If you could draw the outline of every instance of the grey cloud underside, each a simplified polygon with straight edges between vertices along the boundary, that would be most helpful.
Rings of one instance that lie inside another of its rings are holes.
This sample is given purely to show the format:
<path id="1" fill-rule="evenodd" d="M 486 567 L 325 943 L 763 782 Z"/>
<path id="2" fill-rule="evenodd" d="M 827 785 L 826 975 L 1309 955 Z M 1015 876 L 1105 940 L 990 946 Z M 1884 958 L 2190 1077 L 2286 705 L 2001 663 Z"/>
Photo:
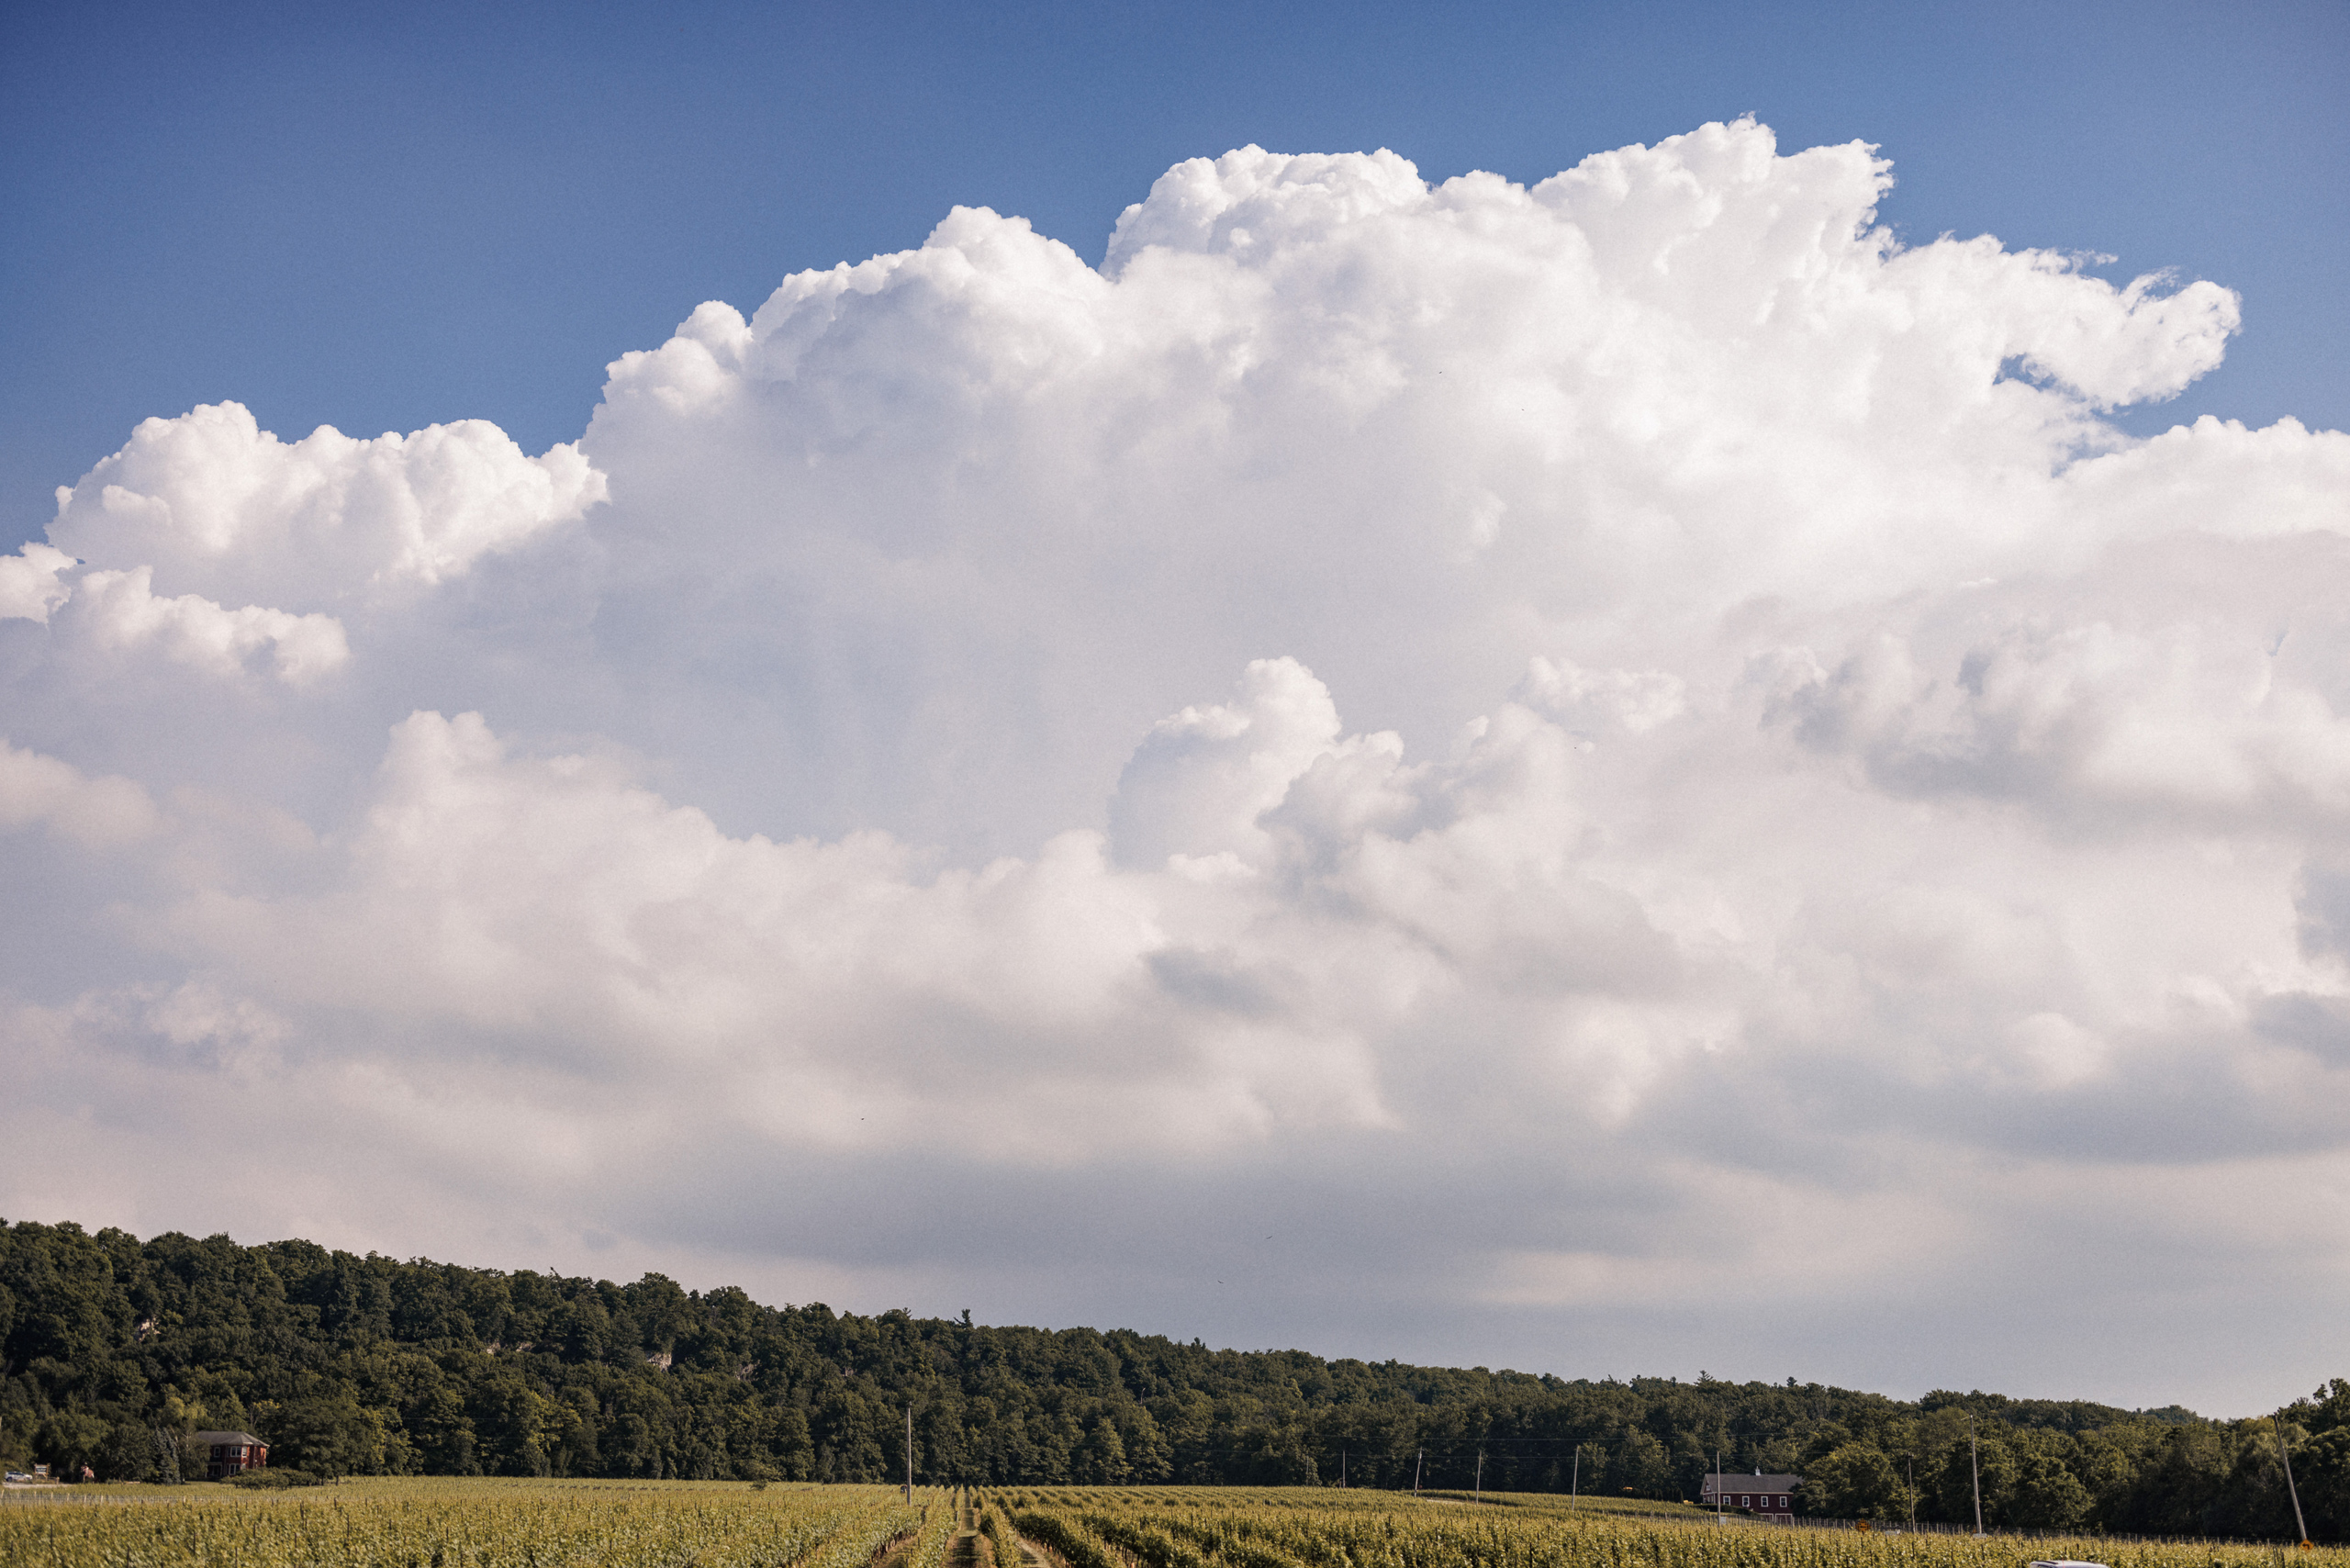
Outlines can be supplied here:
<path id="1" fill-rule="evenodd" d="M 2214 284 L 2114 286 L 1989 239 L 1901 248 L 1873 225 L 1887 167 L 1857 145 L 1785 156 L 1745 122 L 1600 156 L 1531 189 L 1477 174 L 1430 188 L 1401 159 L 1235 153 L 1177 166 L 1125 218 L 1101 271 L 1015 218 L 958 208 L 920 250 L 789 279 L 752 315 L 705 304 L 666 345 L 617 361 L 582 439 L 535 458 L 477 420 L 377 441 L 274 438 L 232 404 L 149 422 L 62 497 L 50 547 L 0 561 L 0 849 L 17 902 L 0 984 L 12 1070 L 0 1211 L 276 1233 L 496 1262 L 692 1267 L 839 1305 L 916 1305 L 1578 1372 L 1731 1370 L 1921 1387 L 2053 1377 L 2042 1391 L 2245 1409 L 2300 1388 L 2350 1349 L 2321 1302 L 2350 1264 L 2350 437 L 2206 420 L 2139 442 L 2101 415 L 2172 394 L 2219 362 L 2238 303 Z M 256 1196 L 218 1213 L 175 1177 L 189 1145 L 228 1136 L 253 1153 Z M 2098 1321 L 2211 1335 L 2188 1371 L 2137 1357 Z M 2221 1327 L 2255 1299 L 2294 1332 L 2255 1343 Z"/>

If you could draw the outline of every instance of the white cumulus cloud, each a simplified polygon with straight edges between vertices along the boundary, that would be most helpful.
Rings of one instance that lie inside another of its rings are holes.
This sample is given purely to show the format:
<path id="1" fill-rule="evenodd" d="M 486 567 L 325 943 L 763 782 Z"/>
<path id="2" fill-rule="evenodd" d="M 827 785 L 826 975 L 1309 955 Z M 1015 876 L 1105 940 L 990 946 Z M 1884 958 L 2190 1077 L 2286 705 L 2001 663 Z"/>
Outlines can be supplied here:
<path id="1" fill-rule="evenodd" d="M 73 556 L 48 545 L 31 541 L 13 555 L 0 556 L 0 619 L 20 619 L 46 622 L 51 610 L 69 597 L 72 589 L 60 579 L 62 573 L 76 564 Z"/>
<path id="2" fill-rule="evenodd" d="M 995 1318 L 1115 1319 L 1191 1335 L 1592 1371 L 1733 1366 L 1904 1387 L 2063 1380 L 2063 1392 L 2248 1407 L 2307 1384 L 2306 1361 L 2232 1334 L 2237 1311 L 2283 1280 L 2350 1275 L 2350 1238 L 2307 1198 L 2350 1182 L 2350 436 L 2206 420 L 2140 441 L 2105 416 L 2169 397 L 2218 363 L 2240 315 L 2217 283 L 2106 279 L 1986 236 L 1904 246 L 1876 219 L 1891 165 L 1863 144 L 1787 153 L 1745 120 L 1596 156 L 1530 186 L 1480 174 L 1432 185 L 1393 153 L 1290 156 L 1250 148 L 1177 165 L 1119 218 L 1102 267 L 1015 218 L 957 207 L 918 249 L 789 278 L 753 309 L 705 303 L 665 342 L 617 359 L 582 438 L 532 459 L 487 424 L 282 442 L 233 403 L 149 421 L 62 496 L 50 543 L 1 562 L 0 670 L 11 708 L 0 798 L 1 853 L 91 939 L 77 966 L 0 959 L 0 1039 L 21 1065 L 0 1205 L 48 1200 L 54 1152 L 83 1137 L 107 1170 L 103 1221 L 311 1229 L 342 1243 L 588 1267 L 591 1233 L 788 1294 L 948 1290 Z M 1952 1305 L 2065 1268 L 2084 1281 L 2079 1322 L 1987 1329 Z M 192 1139 L 251 1150 L 254 1207 L 213 1215 L 173 1176 Z M 2132 1361 L 2100 1312 L 2217 1335 L 2188 1380 Z M 2216 1236 L 2202 1183 L 2322 1222 Z M 2287 1310 L 2296 1345 L 2350 1353 L 2317 1306 Z"/>
<path id="3" fill-rule="evenodd" d="M 496 426 L 477 419 L 364 441 L 325 427 L 290 444 L 263 431 L 242 405 L 226 403 L 143 422 L 124 447 L 59 494 L 50 542 L 104 567 L 151 566 L 170 587 L 226 598 L 249 595 L 287 604 L 331 601 L 394 582 L 433 584 L 465 572 L 482 555 L 511 549 L 544 530 L 570 521 L 605 497 L 604 478 L 568 443 L 532 460 Z"/>
<path id="4" fill-rule="evenodd" d="M 241 672 L 250 655 L 267 648 L 275 675 L 291 684 L 302 684 L 336 668 L 349 657 L 343 627 L 331 616 L 317 613 L 299 615 L 256 605 L 229 610 L 194 593 L 163 599 L 151 589 L 152 568 L 143 566 L 126 571 L 90 571 L 79 580 L 69 614 L 95 645 L 111 651 L 156 649 L 168 658 L 218 675 Z"/>
<path id="5" fill-rule="evenodd" d="M 0 829 L 21 829 L 39 824 L 84 847 L 103 848 L 122 846 L 151 834 L 159 824 L 159 815 L 146 790 L 132 780 L 118 777 L 91 778 L 57 757 L 17 748 L 0 738 Z"/>

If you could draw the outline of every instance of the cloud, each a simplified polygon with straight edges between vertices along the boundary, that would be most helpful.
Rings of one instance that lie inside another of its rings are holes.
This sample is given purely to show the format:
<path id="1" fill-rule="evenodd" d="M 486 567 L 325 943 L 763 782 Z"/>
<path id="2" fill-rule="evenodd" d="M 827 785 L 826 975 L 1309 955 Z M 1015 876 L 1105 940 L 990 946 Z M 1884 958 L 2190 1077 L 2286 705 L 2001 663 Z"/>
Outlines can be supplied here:
<path id="1" fill-rule="evenodd" d="M 216 675 L 242 672 L 248 656 L 266 647 L 277 678 L 296 686 L 313 680 L 344 664 L 349 652 L 342 626 L 333 617 L 316 613 L 302 615 L 252 605 L 231 610 L 196 594 L 163 599 L 151 591 L 151 567 L 142 566 L 128 571 L 89 572 L 79 579 L 70 612 L 75 628 L 97 647 L 113 652 L 153 648 L 168 658 Z"/>
<path id="2" fill-rule="evenodd" d="M 108 848 L 129 844 L 151 834 L 158 826 L 158 813 L 146 791 L 132 780 L 118 777 L 90 778 L 59 758 L 15 747 L 0 739 L 0 830 L 18 830 L 39 824 L 85 848 Z"/>
<path id="3" fill-rule="evenodd" d="M 1156 866 L 1177 855 L 1193 860 L 1222 855 L 1238 867 L 1263 860 L 1271 842 L 1259 821 L 1281 804 L 1302 774 L 1338 741 L 1341 722 L 1327 689 L 1294 659 L 1255 660 L 1248 666 L 1235 702 L 1189 707 L 1158 723 L 1123 772 L 1113 812 L 1113 837 L 1122 860 Z M 1393 736 L 1381 736 L 1362 743 L 1392 754 L 1397 746 Z"/>
<path id="4" fill-rule="evenodd" d="M 2350 801 L 2350 436 L 2204 420 L 2142 442 L 2104 415 L 2169 396 L 2220 362 L 2238 303 L 2213 283 L 2109 282 L 1986 238 L 1903 247 L 1874 218 L 1891 169 L 1865 145 L 1780 153 L 1766 128 L 1742 121 L 1601 155 L 1530 187 L 1476 174 L 1431 186 L 1394 154 L 1191 160 L 1122 216 L 1100 269 L 1017 218 L 958 207 L 915 250 L 789 278 L 753 311 L 705 303 L 663 344 L 617 359 L 582 439 L 533 459 L 478 420 L 397 436 L 278 441 L 233 403 L 151 421 L 66 492 L 48 547 L 0 563 L 0 657 L 16 749 L 0 760 L 0 846 L 103 955 L 95 983 L 0 962 L 1 1040 L 28 1070 L 1 1124 L 23 1150 L 103 1145 L 109 1219 L 299 1229 L 349 1243 L 602 1268 L 586 1237 L 845 1301 L 984 1282 L 998 1318 L 1110 1318 L 1236 1340 L 1589 1370 L 1694 1370 L 1698 1302 L 1746 1304 L 1711 1369 L 1974 1385 L 2062 1371 L 2065 1391 L 2245 1408 L 2307 1384 L 2305 1361 L 2226 1336 L 2184 1383 L 2095 1332 L 2018 1318 L 1998 1334 L 1949 1316 L 1949 1293 L 2020 1290 L 2066 1254 L 2095 1255 L 2082 1309 L 2232 1324 L 2230 1303 L 2350 1269 L 2340 1227 L 2211 1241 L 2163 1206 L 2294 1205 L 2350 1178 L 2341 818 Z M 224 1129 L 252 1154 L 262 1199 L 214 1216 L 170 1180 L 178 1149 Z M 2183 1285 L 2101 1238 L 2160 1235 Z M 0 1204 L 54 1192 L 28 1164 L 0 1168 Z M 2295 1343 L 2350 1351 L 2314 1307 Z"/>
<path id="5" fill-rule="evenodd" d="M 15 555 L 0 556 L 0 619 L 19 619 L 46 622 L 51 610 L 70 596 L 71 589 L 59 580 L 61 574 L 76 564 L 72 556 L 50 546 L 33 541 L 23 545 Z"/>
<path id="6" fill-rule="evenodd" d="M 1636 733 L 1648 731 L 1681 716 L 1686 710 L 1686 683 L 1667 671 L 1586 670 L 1569 660 L 1554 660 L 1537 654 L 1529 662 L 1523 689 L 1531 703 L 1565 720 L 1601 729 L 1616 726 Z"/>
<path id="7" fill-rule="evenodd" d="M 404 583 L 432 585 L 464 574 L 484 554 L 509 551 L 545 530 L 575 521 L 606 494 L 603 477 L 568 443 L 532 460 L 492 423 L 475 420 L 371 440 L 352 439 L 327 426 L 291 444 L 260 429 L 249 409 L 234 402 L 200 407 L 181 418 L 145 420 L 124 447 L 59 494 L 50 542 L 103 567 L 151 567 L 172 587 L 225 599 L 248 596 L 285 603 L 328 603 Z"/>
<path id="8" fill-rule="evenodd" d="M 1779 682 L 1770 717 L 1818 753 L 1855 757 L 1879 789 L 1915 795 L 1960 794 L 2010 801 L 2115 832 L 2138 820 L 2250 830 L 2326 827 L 2350 810 L 2350 727 L 2336 709 L 2345 695 L 2333 665 L 2342 625 L 2323 589 L 2347 564 L 2342 536 L 2331 530 L 2259 548 L 2214 549 L 2205 537 L 2142 549 L 2125 572 L 2110 565 L 2053 583 L 1976 586 L 1940 602 L 1885 617 L 1878 629 L 1824 661 L 1809 648 L 1776 651 L 1756 661 L 1764 680 Z"/>

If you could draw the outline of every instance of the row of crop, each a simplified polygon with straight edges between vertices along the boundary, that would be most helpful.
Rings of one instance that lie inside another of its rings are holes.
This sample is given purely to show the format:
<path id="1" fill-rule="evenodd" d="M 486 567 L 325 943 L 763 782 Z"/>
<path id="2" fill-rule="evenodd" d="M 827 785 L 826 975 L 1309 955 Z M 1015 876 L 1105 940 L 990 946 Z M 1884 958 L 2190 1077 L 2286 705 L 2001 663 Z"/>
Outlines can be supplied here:
<path id="1" fill-rule="evenodd" d="M 1004 1502 L 990 1498 L 981 1506 L 979 1531 L 988 1541 L 995 1568 L 1023 1568 L 1023 1561 Z"/>
<path id="2" fill-rule="evenodd" d="M 1158 1518 L 1095 1514 L 1087 1516 L 1086 1522 L 1104 1539 L 1150 1568 L 1214 1568 L 1213 1559 L 1195 1540 L 1177 1535 L 1166 1521 Z"/>
<path id="3" fill-rule="evenodd" d="M 865 1510 L 831 1535 L 814 1553 L 807 1555 L 801 1568 L 867 1568 L 888 1544 L 902 1537 L 920 1534 L 923 1521 L 917 1508 L 895 1503 Z M 800 1562 L 800 1558 L 785 1558 L 780 1562 Z"/>
<path id="4" fill-rule="evenodd" d="M 1013 1526 L 1021 1534 L 1053 1551 L 1069 1568 L 1125 1568 L 1113 1551 L 1096 1538 L 1071 1515 L 1045 1509 L 1024 1509 L 1013 1514 Z"/>
<path id="5" fill-rule="evenodd" d="M 900 1561 L 899 1568 L 943 1568 L 960 1527 L 960 1499 L 951 1492 L 923 1505 L 913 1540 Z"/>

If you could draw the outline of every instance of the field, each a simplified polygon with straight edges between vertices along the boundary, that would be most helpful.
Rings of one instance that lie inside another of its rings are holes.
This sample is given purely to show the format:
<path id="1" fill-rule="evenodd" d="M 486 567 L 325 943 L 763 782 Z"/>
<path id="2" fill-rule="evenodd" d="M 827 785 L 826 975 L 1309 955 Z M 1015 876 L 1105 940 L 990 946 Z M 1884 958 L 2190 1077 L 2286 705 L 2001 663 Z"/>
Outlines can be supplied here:
<path id="1" fill-rule="evenodd" d="M 8 1568 L 552 1568 L 558 1564 L 699 1568 L 863 1568 L 885 1557 L 896 1568 L 938 1568 L 956 1530 L 956 1513 L 947 1493 L 920 1488 L 909 1508 L 895 1489 L 875 1486 L 755 1488 L 744 1484 L 376 1480 L 265 1494 L 225 1488 L 73 1488 L 91 1500 L 28 1501 L 20 1495 L 0 1508 L 0 1563 Z"/>
<path id="2" fill-rule="evenodd" d="M 2350 1551 L 2219 1544 L 1862 1533 L 1784 1527 L 1741 1518 L 1724 1525 L 1694 1507 L 1667 1518 L 1664 1505 L 1516 1495 L 1499 1507 L 1381 1493 L 1303 1490 L 1105 1488 L 1009 1491 L 988 1495 L 985 1514 L 1002 1517 L 996 1555 L 1024 1541 L 1069 1568 L 2017 1568 L 2035 1559 L 2087 1559 L 2118 1568 L 2350 1568 Z"/>
<path id="3" fill-rule="evenodd" d="M 1730 1521 L 1667 1505 L 1520 1495 L 1485 1499 L 1329 1489 L 1153 1488 L 1016 1488 L 977 1493 L 918 1488 L 912 1507 L 890 1487 L 725 1484 L 404 1479 L 255 1494 L 223 1488 L 73 1488 L 70 1501 L 12 1496 L 0 1510 L 0 1564 L 9 1568 L 2018 1568 L 2034 1558 L 2073 1558 L 2138 1568 L 2350 1568 L 2350 1551 L 2212 1544 L 1852 1533 Z"/>

